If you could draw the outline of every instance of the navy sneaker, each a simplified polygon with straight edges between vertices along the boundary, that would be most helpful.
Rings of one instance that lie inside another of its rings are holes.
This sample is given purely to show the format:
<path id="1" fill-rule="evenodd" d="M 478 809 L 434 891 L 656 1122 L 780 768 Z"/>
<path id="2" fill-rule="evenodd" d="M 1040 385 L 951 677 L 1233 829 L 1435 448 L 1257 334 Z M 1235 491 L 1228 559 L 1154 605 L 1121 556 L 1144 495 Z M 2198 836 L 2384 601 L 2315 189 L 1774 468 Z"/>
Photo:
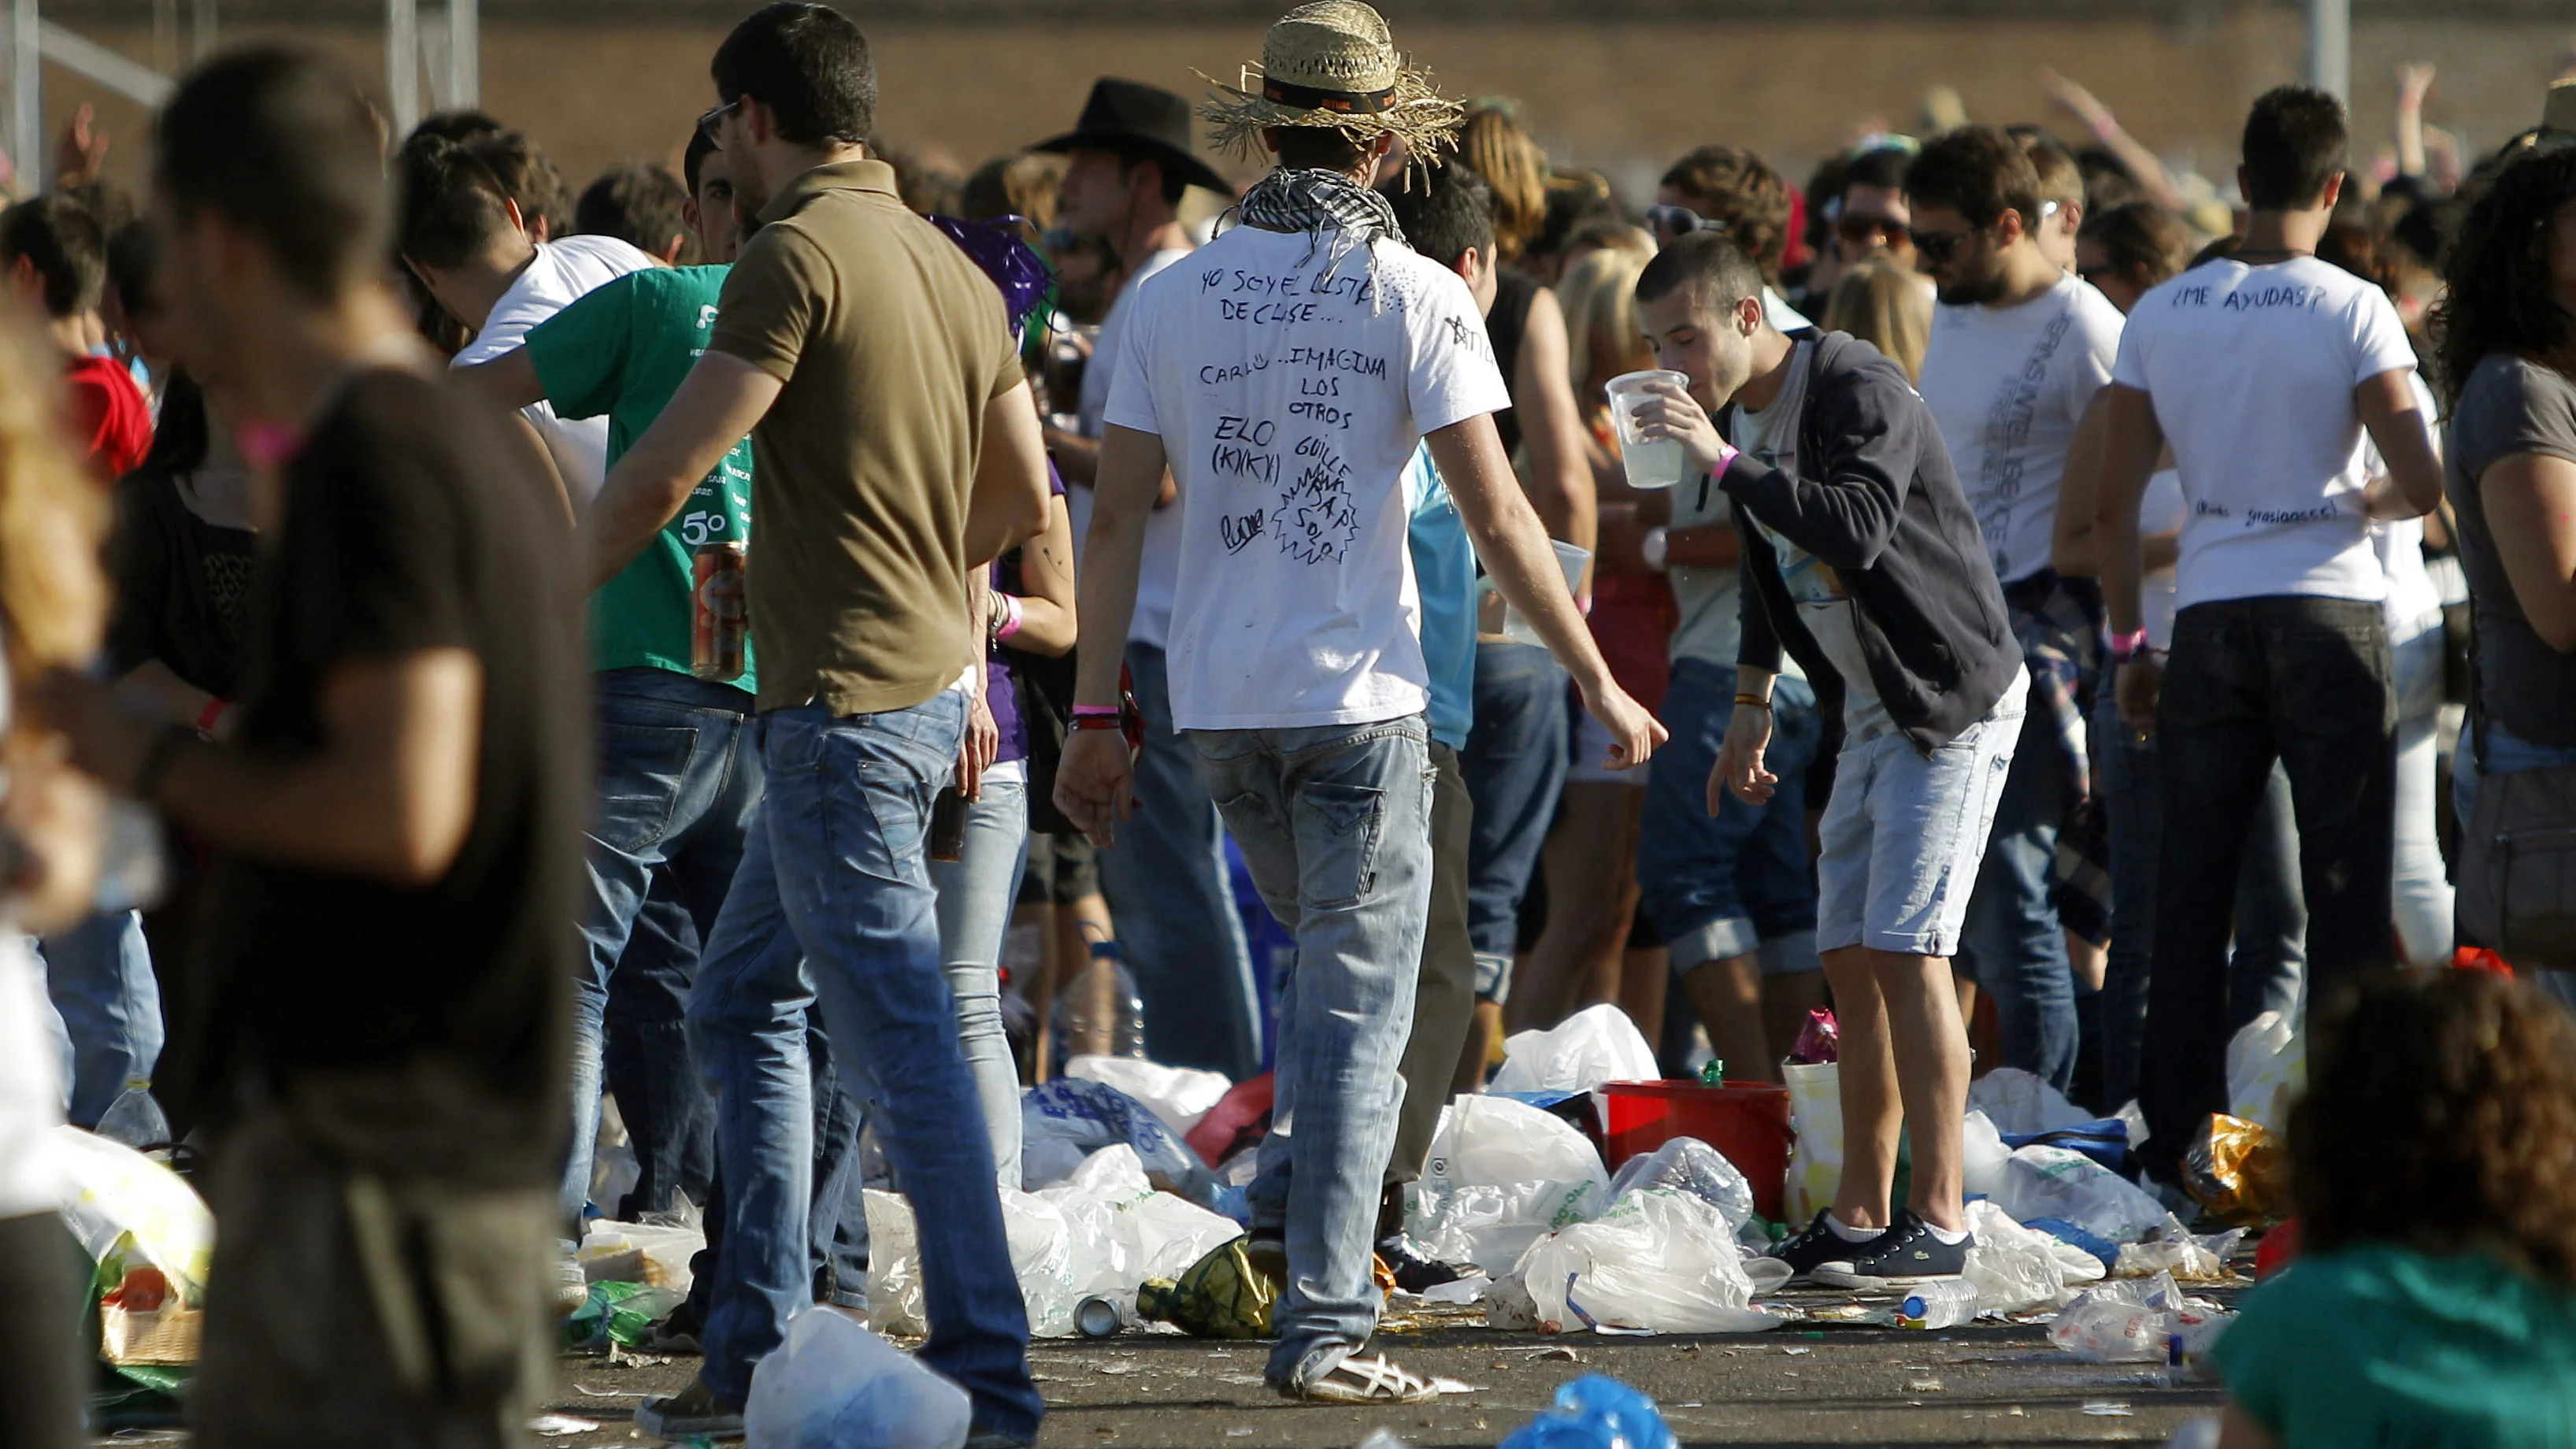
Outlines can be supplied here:
<path id="1" fill-rule="evenodd" d="M 1965 1253 L 1975 1244 L 1972 1235 L 1955 1244 L 1945 1243 L 1911 1210 L 1900 1211 L 1893 1225 L 1870 1244 L 1846 1246 L 1846 1252 L 1813 1268 L 1812 1279 L 1819 1284 L 1850 1289 L 1901 1288 L 1958 1277 L 1963 1272 Z"/>
<path id="2" fill-rule="evenodd" d="M 1828 1212 L 1819 1210 L 1808 1228 L 1774 1245 L 1765 1256 L 1787 1263 L 1793 1271 L 1791 1281 L 1807 1278 L 1823 1263 L 1847 1260 L 1873 1240 L 1855 1243 L 1835 1232 L 1828 1222 Z"/>

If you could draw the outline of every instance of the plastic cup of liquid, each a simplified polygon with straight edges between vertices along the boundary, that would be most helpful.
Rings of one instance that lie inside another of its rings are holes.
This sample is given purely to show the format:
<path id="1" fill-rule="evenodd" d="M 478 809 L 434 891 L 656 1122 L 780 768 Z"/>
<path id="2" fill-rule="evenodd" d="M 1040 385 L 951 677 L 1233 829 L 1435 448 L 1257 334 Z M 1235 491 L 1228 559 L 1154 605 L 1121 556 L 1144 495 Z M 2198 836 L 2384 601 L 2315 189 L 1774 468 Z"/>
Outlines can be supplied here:
<path id="1" fill-rule="evenodd" d="M 1562 541 L 1550 540 L 1565 578 L 1569 594 L 1579 595 L 1580 581 L 1591 558 L 1590 551 Z M 1502 633 L 1516 642 L 1543 646 L 1545 642 L 1534 627 L 1520 611 L 1506 604 L 1503 613 Z"/>
<path id="2" fill-rule="evenodd" d="M 1678 371 L 1655 369 L 1623 374 L 1608 381 L 1605 390 L 1612 405 L 1627 481 L 1633 489 L 1665 489 L 1680 483 L 1686 463 L 1680 442 L 1670 437 L 1645 441 L 1638 436 L 1637 408 L 1653 395 L 1645 390 L 1648 384 L 1660 382 L 1686 388 L 1688 377 Z"/>

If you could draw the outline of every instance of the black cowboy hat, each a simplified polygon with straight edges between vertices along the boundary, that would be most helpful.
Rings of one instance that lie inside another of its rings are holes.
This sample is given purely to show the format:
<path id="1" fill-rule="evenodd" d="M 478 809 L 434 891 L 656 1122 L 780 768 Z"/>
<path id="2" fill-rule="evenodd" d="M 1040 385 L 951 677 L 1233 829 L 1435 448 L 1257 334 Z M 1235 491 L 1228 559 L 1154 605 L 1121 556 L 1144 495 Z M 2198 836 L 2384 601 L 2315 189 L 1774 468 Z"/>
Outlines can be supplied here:
<path id="1" fill-rule="evenodd" d="M 1030 147 L 1032 151 L 1058 154 L 1075 149 L 1097 149 L 1157 162 L 1168 175 L 1175 175 L 1187 183 L 1232 196 L 1235 188 L 1192 152 L 1190 104 L 1178 95 L 1143 83 L 1104 77 L 1095 83 L 1073 131 Z"/>

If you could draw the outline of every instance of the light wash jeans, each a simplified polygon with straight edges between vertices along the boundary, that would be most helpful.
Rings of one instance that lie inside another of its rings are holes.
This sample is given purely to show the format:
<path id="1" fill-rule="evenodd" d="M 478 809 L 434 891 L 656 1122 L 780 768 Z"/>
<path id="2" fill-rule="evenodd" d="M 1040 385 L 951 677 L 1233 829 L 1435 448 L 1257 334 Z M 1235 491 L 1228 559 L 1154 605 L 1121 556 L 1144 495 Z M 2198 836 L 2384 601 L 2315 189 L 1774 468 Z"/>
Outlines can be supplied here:
<path id="1" fill-rule="evenodd" d="M 669 889 L 706 939 L 725 900 L 762 795 L 762 770 L 751 732 L 749 693 L 658 668 L 602 671 L 596 678 L 598 806 L 586 845 L 588 891 L 580 924 L 585 950 L 574 993 L 571 1145 L 562 1187 L 563 1211 L 576 1236 L 591 1182 L 602 1080 L 603 1028 L 614 974 L 632 939 L 649 894 Z"/>
<path id="2" fill-rule="evenodd" d="M 2403 956 L 2409 964 L 2424 967 L 2447 966 L 2452 956 L 2455 896 L 2438 843 L 2437 814 L 2438 733 L 2443 687 L 2445 637 L 2438 612 L 2391 649 L 2398 709 L 2394 854 L 2392 866 L 2394 920 Z"/>
<path id="3" fill-rule="evenodd" d="M 1027 1318 L 1011 1258 L 973 1074 L 960 1047 L 955 1005 L 944 974 L 925 846 L 932 797 L 951 775 L 968 708 L 963 692 L 948 691 L 912 708 L 834 719 L 819 704 L 774 711 L 760 717 L 767 798 L 703 960 L 688 1014 L 699 1061 L 718 1097 L 719 1170 L 725 1185 L 727 1228 L 705 1334 L 701 1377 L 721 1404 L 743 1403 L 755 1362 L 781 1342 L 789 1314 L 813 1299 L 806 1238 L 812 1127 L 804 1021 L 808 1005 L 819 1005 L 844 1082 L 863 1102 L 918 1221 L 930 1333 L 917 1358 L 969 1392 L 974 1430 L 1033 1437 L 1045 1410 L 1026 1364 Z"/>
<path id="4" fill-rule="evenodd" d="M 1261 1016 L 1244 928 L 1235 907 L 1220 818 L 1196 772 L 1192 747 L 1173 729 L 1165 652 L 1149 645 L 1131 644 L 1126 652 L 1133 693 L 1145 722 L 1144 745 L 1134 764 L 1135 814 L 1118 828 L 1116 845 L 1097 854 L 1104 888 L 1113 909 L 1120 943 L 1144 1007 L 1148 1056 L 1163 1064 L 1221 1071 L 1238 1082 L 1260 1073 L 1263 1040 Z"/>
<path id="5" fill-rule="evenodd" d="M 943 968 L 956 1003 L 958 1037 L 976 1085 L 1001 1187 L 1021 1188 L 1022 1108 L 1017 1066 L 1004 1027 L 1000 1000 L 999 957 L 1025 862 L 1028 831 L 1026 761 L 1012 761 L 989 770 L 982 779 L 981 798 L 968 807 L 965 846 L 958 861 L 931 861 L 928 874 L 935 889 Z"/>
<path id="6" fill-rule="evenodd" d="M 1308 1387 L 1368 1340 L 1383 1302 L 1370 1271 L 1381 1182 L 1392 1155 L 1402 1089 L 1398 1066 L 1410 1033 L 1433 871 L 1430 825 L 1434 787 L 1424 718 L 1416 715 L 1381 723 L 1313 728 L 1190 732 L 1206 791 L 1219 805 L 1268 907 L 1297 942 L 1293 961 L 1278 984 L 1278 1039 L 1273 1128 L 1261 1143 L 1250 1197 L 1254 1227 L 1283 1232 L 1288 1279 L 1272 1316 L 1278 1341 L 1265 1372 L 1273 1386 Z"/>
<path id="7" fill-rule="evenodd" d="M 39 942 L 36 956 L 54 1012 L 51 1025 L 63 1066 L 62 1079 L 68 1086 L 67 1121 L 83 1128 L 93 1127 L 129 1084 L 148 1086 L 165 1039 L 157 984 L 139 914 L 131 910 L 94 916 L 75 927 Z"/>

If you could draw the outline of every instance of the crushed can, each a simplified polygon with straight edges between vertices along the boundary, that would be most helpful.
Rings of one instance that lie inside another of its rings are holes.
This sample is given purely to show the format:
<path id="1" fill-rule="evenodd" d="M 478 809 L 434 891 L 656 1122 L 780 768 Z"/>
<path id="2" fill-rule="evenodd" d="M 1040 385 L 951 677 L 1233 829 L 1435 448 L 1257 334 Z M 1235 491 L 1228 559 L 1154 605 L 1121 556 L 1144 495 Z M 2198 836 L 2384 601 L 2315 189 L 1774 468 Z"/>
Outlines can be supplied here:
<path id="1" fill-rule="evenodd" d="M 696 678 L 717 682 L 735 681 L 745 672 L 748 628 L 746 545 L 738 540 L 717 540 L 698 545 L 692 557 L 693 588 L 691 673 Z"/>

